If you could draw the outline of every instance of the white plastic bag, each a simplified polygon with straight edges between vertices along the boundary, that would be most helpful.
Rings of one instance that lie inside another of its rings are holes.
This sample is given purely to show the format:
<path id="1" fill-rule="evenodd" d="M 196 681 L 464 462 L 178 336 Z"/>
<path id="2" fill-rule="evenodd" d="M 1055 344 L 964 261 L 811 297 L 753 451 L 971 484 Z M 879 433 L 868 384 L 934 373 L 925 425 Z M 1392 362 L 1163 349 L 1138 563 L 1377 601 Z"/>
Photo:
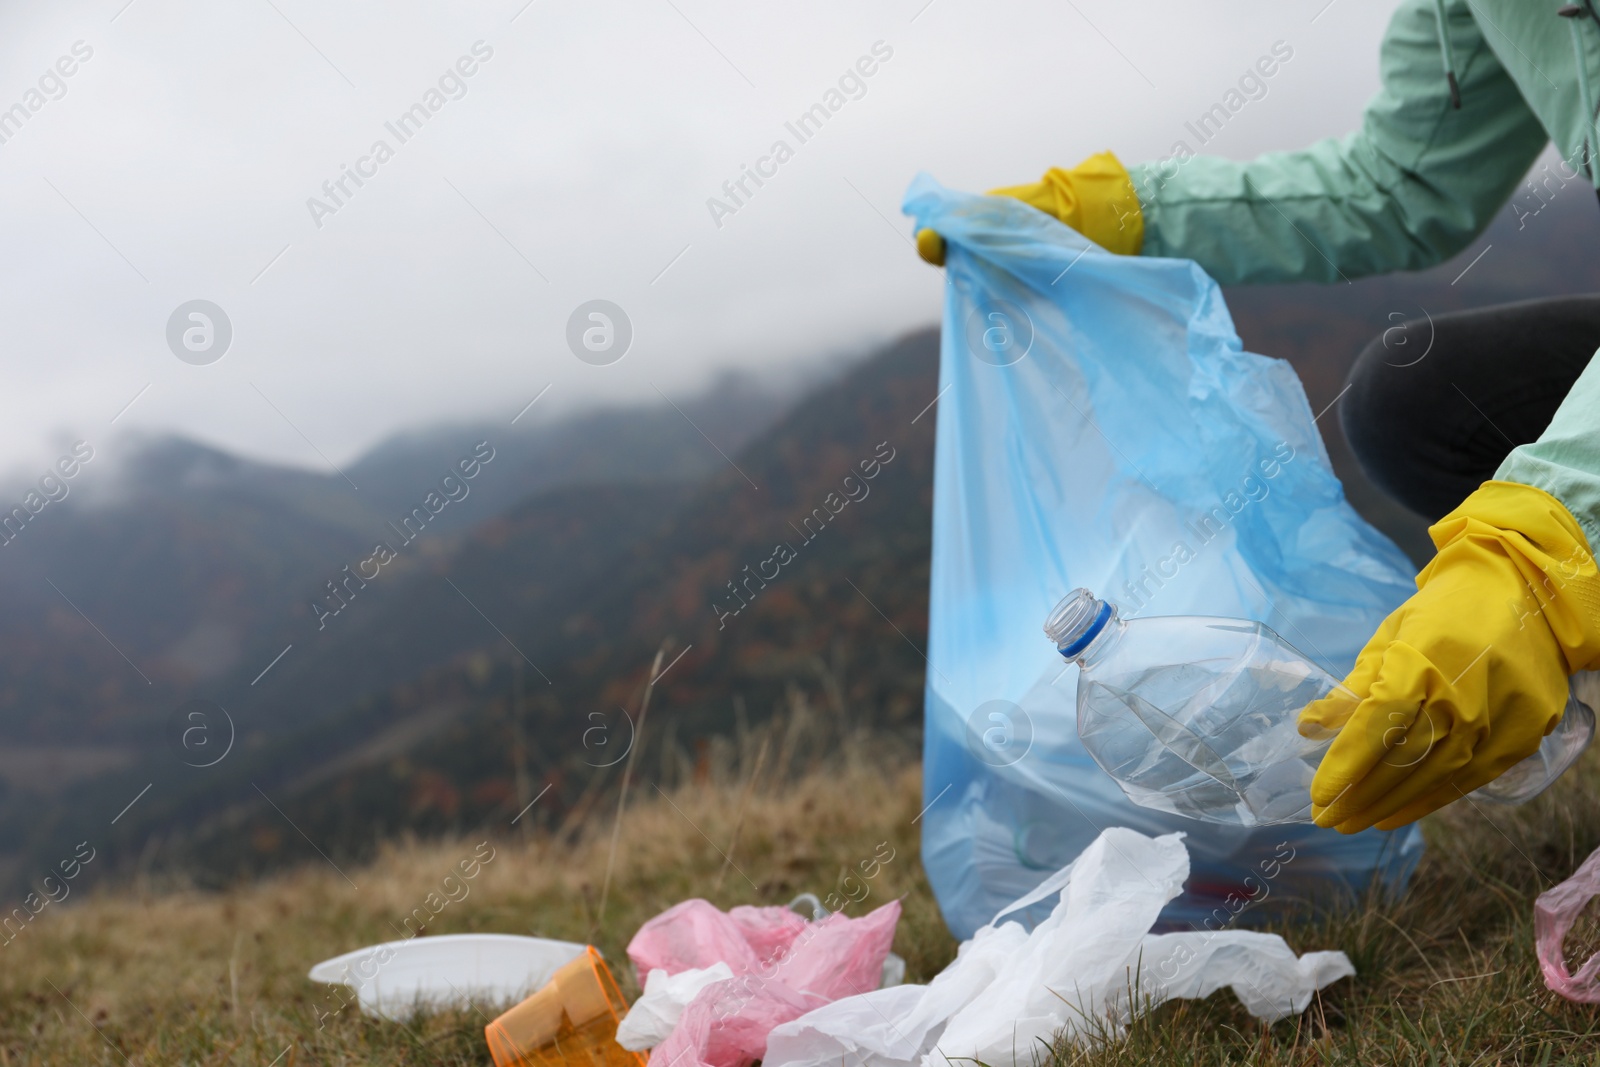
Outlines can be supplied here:
<path id="1" fill-rule="evenodd" d="M 666 1039 L 677 1025 L 685 1009 L 702 989 L 717 982 L 733 978 L 735 972 L 727 962 L 719 962 L 709 967 L 685 970 L 673 975 L 658 967 L 649 971 L 641 997 L 633 1005 L 618 1027 L 616 1039 L 622 1047 L 631 1051 L 647 1051 Z"/>
<path id="2" fill-rule="evenodd" d="M 1176 997 L 1200 997 L 1230 985 L 1253 1015 L 1271 1021 L 1305 1009 L 1316 990 L 1355 971 L 1343 952 L 1316 952 L 1297 958 L 1280 936 L 1231 930 L 1150 935 L 1162 907 L 1179 894 L 1190 868 L 1181 833 L 1152 838 L 1125 828 L 1108 828 L 1074 861 L 1009 906 L 959 948 L 957 959 L 927 986 L 899 986 L 845 998 L 775 1028 L 769 1036 L 763 1067 L 818 1067 L 845 1062 L 858 1067 L 951 1067 L 957 1060 L 1006 1067 L 1039 1059 L 1059 1032 L 1080 1043 L 1119 1032 L 1135 1013 Z M 1060 892 L 1059 904 L 1031 933 L 1006 917 Z"/>

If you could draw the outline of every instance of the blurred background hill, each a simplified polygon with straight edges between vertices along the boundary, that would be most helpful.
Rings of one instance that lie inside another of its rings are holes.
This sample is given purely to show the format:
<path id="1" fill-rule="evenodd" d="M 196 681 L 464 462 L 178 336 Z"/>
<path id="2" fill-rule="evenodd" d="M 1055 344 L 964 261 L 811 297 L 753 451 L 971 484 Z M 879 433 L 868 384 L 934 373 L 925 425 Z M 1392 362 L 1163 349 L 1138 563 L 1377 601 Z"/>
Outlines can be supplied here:
<path id="1" fill-rule="evenodd" d="M 915 738 L 921 712 L 938 340 L 930 326 L 844 365 L 831 361 L 771 384 L 731 375 L 698 396 L 551 418 L 417 427 L 326 476 L 239 458 L 180 437 L 153 437 L 86 464 L 68 498 L 40 513 L 0 555 L 0 872 L 17 887 L 54 862 L 62 840 L 104 841 L 96 874 L 163 869 L 213 885 L 324 855 L 360 859 L 400 832 L 440 835 L 533 826 L 560 826 L 580 816 L 618 779 L 646 687 L 654 681 L 640 774 L 691 778 L 712 746 L 782 712 Z M 1508 209 L 1482 239 L 1451 263 L 1421 274 L 1334 285 L 1237 288 L 1227 294 L 1246 348 L 1292 362 L 1317 412 L 1337 403 L 1348 367 L 1366 342 L 1405 321 L 1494 302 L 1600 288 L 1592 250 L 1600 213 L 1576 190 L 1526 218 Z M 1332 413 L 1318 422 L 1353 503 L 1419 561 L 1428 553 L 1423 521 L 1382 500 L 1353 467 Z M 408 545 L 395 530 L 461 461 L 486 445 L 494 456 Z M 398 552 L 369 582 L 345 581 L 381 540 Z"/>

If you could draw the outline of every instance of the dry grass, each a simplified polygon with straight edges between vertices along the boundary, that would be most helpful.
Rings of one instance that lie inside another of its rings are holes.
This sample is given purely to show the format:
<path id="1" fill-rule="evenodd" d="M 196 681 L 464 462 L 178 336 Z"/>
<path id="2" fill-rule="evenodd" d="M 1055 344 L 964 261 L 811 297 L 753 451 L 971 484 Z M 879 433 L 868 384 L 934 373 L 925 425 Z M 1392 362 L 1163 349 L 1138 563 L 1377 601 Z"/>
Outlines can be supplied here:
<path id="1" fill-rule="evenodd" d="M 368 1020 L 303 977 L 319 959 L 396 936 L 396 928 L 478 840 L 460 842 L 393 845 L 372 866 L 342 875 L 320 861 L 277 879 L 220 893 L 138 887 L 50 909 L 0 955 L 0 1067 L 11 1064 L 486 1064 L 481 1015 L 472 1011 L 417 1018 L 405 1026 Z M 1543 988 L 1532 953 L 1531 899 L 1600 843 L 1600 753 L 1547 797 L 1518 812 L 1455 810 L 1429 825 L 1431 851 L 1406 899 L 1319 924 L 1282 927 L 1295 949 L 1343 948 L 1361 974 L 1330 989 L 1304 1016 L 1268 1027 L 1253 1022 L 1226 990 L 1204 1002 L 1168 1004 L 1137 1022 L 1126 1035 L 1089 1050 L 1058 1048 L 1053 1067 L 1147 1064 L 1600 1064 L 1600 1009 L 1567 1004 Z M 660 792 L 647 782 L 636 790 L 624 828 L 604 915 L 597 915 L 612 826 L 604 807 L 572 841 L 495 841 L 496 852 L 463 900 L 446 906 L 426 933 L 495 931 L 594 941 L 614 961 L 639 923 L 686 896 L 703 895 L 719 905 L 784 902 L 797 892 L 833 892 L 841 873 L 887 841 L 896 851 L 855 914 L 899 895 L 906 910 L 894 947 L 909 960 L 912 980 L 935 974 L 954 954 L 920 869 L 916 816 L 921 806 L 917 771 L 898 749 L 884 771 L 883 750 L 858 738 L 830 770 L 815 769 L 788 783 L 749 789 L 732 867 L 721 855 L 733 835 L 746 785 L 734 771 Z"/>
<path id="2" fill-rule="evenodd" d="M 0 1064 L 273 1064 L 385 1064 L 485 1064 L 482 1016 L 470 1011 L 414 1019 L 409 1027 L 366 1019 L 304 976 L 313 962 L 401 935 L 396 930 L 482 838 L 445 843 L 402 843 L 387 847 L 372 866 L 342 875 L 319 860 L 277 879 L 220 893 L 149 888 L 95 894 L 75 906 L 50 907 L 0 955 Z M 574 842 L 495 840 L 496 855 L 470 883 L 467 897 L 444 906 L 425 934 L 498 931 L 594 942 L 611 961 L 625 960 L 624 946 L 640 923 L 686 897 L 703 896 L 720 905 L 785 903 L 799 892 L 833 893 L 842 869 L 870 858 L 881 841 L 897 850 L 852 914 L 904 895 L 898 948 L 918 976 L 935 974 L 955 951 L 922 876 L 918 852 L 919 774 L 898 749 L 886 773 L 871 742 L 861 741 L 830 771 L 814 770 L 772 792 L 750 789 L 731 868 L 722 870 L 745 786 L 734 773 L 668 791 L 635 781 L 603 918 L 597 914 L 610 848 L 612 808 L 601 810 Z M 622 966 L 617 974 L 629 996 L 637 994 Z"/>

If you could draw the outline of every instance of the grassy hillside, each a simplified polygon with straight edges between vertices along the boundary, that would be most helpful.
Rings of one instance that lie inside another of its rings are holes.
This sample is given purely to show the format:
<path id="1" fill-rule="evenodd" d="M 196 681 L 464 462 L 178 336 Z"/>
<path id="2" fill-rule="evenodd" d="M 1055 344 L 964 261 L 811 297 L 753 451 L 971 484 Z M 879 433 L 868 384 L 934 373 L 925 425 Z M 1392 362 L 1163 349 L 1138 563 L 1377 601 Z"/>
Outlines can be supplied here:
<path id="1" fill-rule="evenodd" d="M 0 1064 L 403 1065 L 488 1063 L 481 1029 L 496 1005 L 391 1024 L 367 1019 L 303 975 L 319 959 L 395 936 L 396 926 L 484 836 L 451 840 L 386 845 L 371 865 L 337 871 L 321 859 L 262 883 L 211 893 L 144 882 L 47 909 L 0 955 Z M 1266 1027 L 1253 1021 L 1226 990 L 1202 1002 L 1171 1003 L 1136 1023 L 1128 1035 L 1092 1049 L 1057 1048 L 1052 1067 L 1211 1064 L 1600 1064 L 1600 1014 L 1548 993 L 1538 976 L 1532 948 L 1532 897 L 1568 872 L 1600 839 L 1600 753 L 1593 754 L 1550 795 L 1517 812 L 1462 809 L 1429 820 L 1430 850 L 1407 897 L 1333 920 L 1291 922 L 1279 928 L 1297 952 L 1334 947 L 1348 952 L 1360 974 L 1329 987 L 1303 1016 Z M 511 932 L 593 941 L 615 962 L 638 924 L 684 897 L 705 896 L 719 905 L 786 903 L 796 892 L 833 892 L 844 870 L 887 842 L 895 851 L 854 914 L 899 896 L 906 910 L 894 946 L 909 962 L 909 980 L 925 980 L 952 959 L 955 946 L 939 919 L 918 860 L 919 775 L 904 743 L 860 733 L 846 738 L 830 763 L 807 756 L 789 733 L 775 729 L 721 744 L 708 758 L 679 768 L 643 768 L 607 884 L 612 801 L 560 832 L 519 838 L 506 827 L 487 828 L 495 852 L 465 898 L 446 906 L 424 933 Z M 1600 926 L 1582 924 L 1569 942 L 1580 959 L 1600 946 Z M 625 965 L 619 974 L 630 997 L 637 992 Z"/>
<path id="2" fill-rule="evenodd" d="M 322 860 L 256 885 L 209 893 L 145 882 L 48 909 L 0 954 L 0 1064 L 267 1064 L 283 1053 L 281 1064 L 487 1064 L 481 1029 L 496 1007 L 414 1021 L 410 1027 L 370 1021 L 303 977 L 311 963 L 364 945 L 397 938 L 397 926 L 484 837 L 454 840 L 387 844 L 372 865 L 338 872 Z M 916 818 L 921 807 L 918 775 L 907 743 L 859 736 L 826 769 L 775 731 L 746 737 L 742 759 L 728 742 L 660 794 L 656 767 L 640 777 L 624 822 L 608 891 L 606 877 L 615 801 L 563 833 L 524 838 L 505 825 L 488 830 L 495 853 L 460 901 L 448 904 L 423 934 L 497 931 L 593 942 L 615 963 L 640 923 L 688 896 L 703 895 L 721 905 L 785 903 L 799 892 L 832 893 L 842 873 L 888 841 L 895 852 L 853 914 L 903 896 L 905 912 L 897 945 L 917 975 L 934 974 L 954 953 L 919 870 Z M 630 996 L 638 994 L 625 965 L 617 971 Z M 765 741 L 762 775 L 747 789 Z"/>

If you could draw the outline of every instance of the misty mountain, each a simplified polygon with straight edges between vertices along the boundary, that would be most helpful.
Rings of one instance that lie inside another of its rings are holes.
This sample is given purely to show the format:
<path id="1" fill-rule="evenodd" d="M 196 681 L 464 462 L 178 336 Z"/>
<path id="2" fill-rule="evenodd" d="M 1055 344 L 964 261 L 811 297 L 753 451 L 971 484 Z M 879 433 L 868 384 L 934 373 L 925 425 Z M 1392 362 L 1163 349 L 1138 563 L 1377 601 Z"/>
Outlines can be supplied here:
<path id="1" fill-rule="evenodd" d="M 243 676 L 247 683 L 286 645 L 318 631 L 311 603 L 328 595 L 327 583 L 370 553 L 374 542 L 414 512 L 479 442 L 490 442 L 495 459 L 464 487 L 466 496 L 428 517 L 427 529 L 395 571 L 448 550 L 462 531 L 494 519 L 526 496 L 565 485 L 635 481 L 690 484 L 724 461 L 715 449 L 736 450 L 791 402 L 790 396 L 730 376 L 699 397 L 640 408 L 600 410 L 548 421 L 442 427 L 386 441 L 346 469 L 343 477 L 252 462 L 191 441 L 167 437 L 137 442 L 129 455 L 95 455 L 65 500 L 50 504 L 0 548 L 0 733 L 10 745 L 69 745 L 91 733 L 98 745 L 156 747 L 151 725 L 183 700 Z"/>
<path id="2" fill-rule="evenodd" d="M 621 735 L 658 649 L 666 656 L 655 696 L 661 718 L 689 743 L 730 726 L 734 694 L 764 716 L 796 681 L 825 694 L 830 712 L 897 729 L 917 729 L 923 661 L 919 647 L 900 635 L 925 633 L 933 422 L 918 418 L 937 393 L 937 337 L 930 331 L 910 336 L 807 397 L 700 482 L 567 486 L 540 493 L 473 528 L 450 546 L 359 587 L 320 631 L 308 624 L 292 652 L 256 686 L 245 672 L 212 689 L 237 733 L 237 747 L 216 767 L 184 767 L 168 748 L 150 752 L 132 767 L 84 783 L 43 818 L 22 825 L 19 810 L 0 803 L 0 834 L 13 827 L 28 840 L 48 841 L 156 783 L 119 825 L 118 841 L 160 841 L 162 860 L 221 878 L 283 862 L 304 839 L 284 832 L 290 822 L 334 855 L 352 854 L 401 829 L 429 832 L 516 808 L 516 740 L 510 699 L 519 671 L 527 699 L 519 710 L 527 775 L 555 786 L 546 808 L 558 813 L 596 778 L 584 737 L 598 722 Z M 793 553 L 782 565 L 771 562 L 780 543 Z M 112 857 L 137 854 L 110 843 Z"/>

